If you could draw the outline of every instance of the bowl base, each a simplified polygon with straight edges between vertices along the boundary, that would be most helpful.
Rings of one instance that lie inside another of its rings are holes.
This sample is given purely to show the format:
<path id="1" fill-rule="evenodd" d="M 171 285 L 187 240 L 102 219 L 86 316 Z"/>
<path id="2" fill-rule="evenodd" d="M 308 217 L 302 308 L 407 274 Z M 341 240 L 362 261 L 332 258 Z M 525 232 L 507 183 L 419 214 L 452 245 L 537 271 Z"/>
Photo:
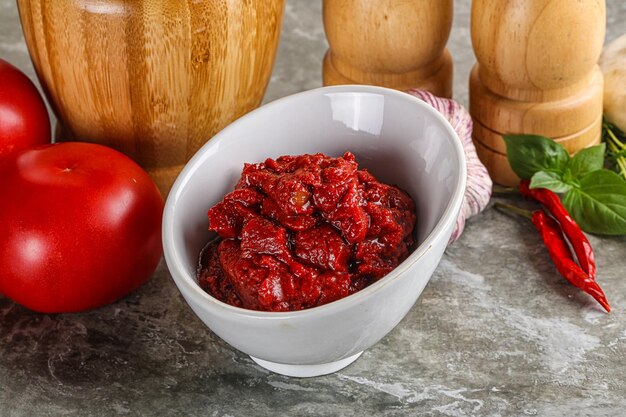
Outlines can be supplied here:
<path id="1" fill-rule="evenodd" d="M 356 360 L 364 352 L 360 352 L 352 356 L 333 362 L 321 364 L 307 365 L 295 365 L 276 363 L 267 361 L 250 356 L 252 360 L 262 367 L 272 372 L 283 375 L 294 377 L 312 377 L 330 374 L 338 371 L 346 367 Z"/>

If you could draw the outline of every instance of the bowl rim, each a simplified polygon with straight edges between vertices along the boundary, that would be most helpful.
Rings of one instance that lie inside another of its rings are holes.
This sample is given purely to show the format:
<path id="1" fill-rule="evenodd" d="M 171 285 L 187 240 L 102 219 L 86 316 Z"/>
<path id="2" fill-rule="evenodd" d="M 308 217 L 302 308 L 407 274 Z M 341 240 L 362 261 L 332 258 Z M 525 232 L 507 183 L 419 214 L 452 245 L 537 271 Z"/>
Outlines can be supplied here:
<path id="1" fill-rule="evenodd" d="M 386 286 L 398 280 L 400 276 L 427 253 L 441 237 L 450 223 L 455 223 L 464 197 L 467 178 L 465 152 L 460 138 L 449 122 L 440 112 L 425 102 L 407 93 L 383 87 L 363 85 L 341 85 L 316 88 L 289 95 L 275 100 L 259 107 L 232 122 L 206 142 L 185 165 L 173 184 L 165 205 L 162 223 L 162 240 L 166 264 L 172 278 L 179 288 L 182 284 L 189 290 L 187 294 L 193 297 L 195 302 L 201 305 L 205 303 L 218 309 L 221 313 L 252 319 L 281 320 L 311 316 L 332 314 L 338 310 L 346 309 L 379 291 Z M 279 312 L 258 311 L 232 306 L 219 300 L 202 290 L 193 277 L 188 276 L 185 271 L 181 251 L 169 242 L 169 237 L 174 235 L 173 225 L 174 211 L 183 187 L 190 179 L 204 159 L 209 150 L 219 145 L 234 127 L 285 102 L 310 96 L 325 95 L 329 93 L 366 93 L 393 96 L 411 102 L 431 114 L 442 123 L 444 129 L 450 134 L 446 137 L 457 151 L 459 162 L 459 179 L 448 203 L 441 217 L 420 245 L 401 263 L 388 274 L 369 286 L 353 294 L 330 303 L 302 310 Z"/>

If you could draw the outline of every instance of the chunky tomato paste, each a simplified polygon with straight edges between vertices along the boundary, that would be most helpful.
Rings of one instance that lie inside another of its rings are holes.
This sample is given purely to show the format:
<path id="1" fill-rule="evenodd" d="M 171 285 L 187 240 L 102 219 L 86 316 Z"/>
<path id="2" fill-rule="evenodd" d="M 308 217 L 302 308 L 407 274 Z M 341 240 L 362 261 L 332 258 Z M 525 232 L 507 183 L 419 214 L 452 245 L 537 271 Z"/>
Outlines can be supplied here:
<path id="1" fill-rule="evenodd" d="M 321 305 L 347 296 L 364 288 L 387 274 L 406 258 L 413 243 L 413 230 L 416 222 L 415 205 L 410 196 L 397 187 L 380 183 L 367 170 L 359 170 L 354 154 L 348 152 L 343 157 L 333 158 L 320 154 L 282 157 L 255 164 L 245 164 L 241 177 L 234 190 L 208 211 L 209 228 L 218 234 L 219 238 L 208 244 L 201 254 L 198 282 L 203 289 L 216 298 L 231 305 L 255 310 L 278 311 L 299 310 Z"/>

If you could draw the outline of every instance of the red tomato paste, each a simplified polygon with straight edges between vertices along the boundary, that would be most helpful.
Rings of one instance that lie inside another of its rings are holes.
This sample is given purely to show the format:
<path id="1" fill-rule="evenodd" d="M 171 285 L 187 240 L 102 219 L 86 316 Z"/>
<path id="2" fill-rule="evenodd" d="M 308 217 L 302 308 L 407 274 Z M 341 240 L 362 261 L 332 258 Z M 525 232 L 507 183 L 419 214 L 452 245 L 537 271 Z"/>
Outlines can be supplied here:
<path id="1" fill-rule="evenodd" d="M 353 154 L 348 152 L 343 157 L 333 158 L 321 154 L 281 157 L 254 164 L 245 164 L 241 177 L 234 190 L 208 211 L 209 229 L 217 232 L 219 238 L 208 244 L 201 254 L 198 281 L 202 288 L 217 299 L 232 305 L 254 310 L 281 311 L 299 310 L 321 305 L 347 296 L 364 288 L 387 274 L 406 258 L 413 243 L 413 234 L 416 218 L 414 202 L 408 194 L 397 187 L 380 183 L 367 170 L 360 170 Z"/>

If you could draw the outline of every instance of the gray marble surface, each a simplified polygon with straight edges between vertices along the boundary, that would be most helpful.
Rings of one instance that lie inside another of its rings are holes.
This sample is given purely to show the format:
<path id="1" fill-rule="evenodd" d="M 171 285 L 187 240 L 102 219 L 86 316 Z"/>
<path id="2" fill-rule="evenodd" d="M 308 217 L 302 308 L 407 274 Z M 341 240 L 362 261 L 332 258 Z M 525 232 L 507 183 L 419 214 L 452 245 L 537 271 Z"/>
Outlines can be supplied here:
<path id="1" fill-rule="evenodd" d="M 489 209 L 469 222 L 464 236 L 448 250 L 417 304 L 392 332 L 349 367 L 333 375 L 309 379 L 295 379 L 272 374 L 256 366 L 247 356 L 231 348 L 204 327 L 181 298 L 162 262 L 151 282 L 121 301 L 93 312 L 65 315 L 44 315 L 33 313 L 0 296 L 0 416 L 149 416 L 371 415 L 484 416 L 620 416 L 626 407 L 626 239 L 590 237 L 597 254 L 599 279 L 615 310 L 607 316 L 592 300 L 559 277 L 530 224 Z M 321 85 L 321 60 L 326 47 L 319 1 L 287 0 L 280 51 L 265 101 Z M 455 98 L 467 104 L 467 76 L 474 59 L 469 38 L 469 0 L 457 0 L 449 47 L 455 59 Z M 34 78 L 13 0 L 0 0 L 0 56 L 16 64 Z M 626 31 L 626 2 L 608 0 L 608 41 Z"/>

